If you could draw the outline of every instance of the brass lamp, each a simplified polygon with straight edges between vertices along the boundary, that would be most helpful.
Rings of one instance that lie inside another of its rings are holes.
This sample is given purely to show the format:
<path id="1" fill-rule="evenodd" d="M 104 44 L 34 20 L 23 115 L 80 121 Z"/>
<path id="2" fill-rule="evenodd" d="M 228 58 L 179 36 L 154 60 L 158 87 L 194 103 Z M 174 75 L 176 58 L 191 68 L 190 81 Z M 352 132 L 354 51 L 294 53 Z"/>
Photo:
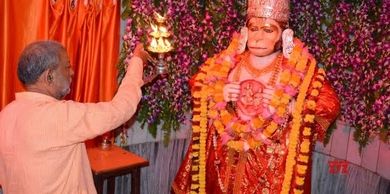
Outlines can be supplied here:
<path id="1" fill-rule="evenodd" d="M 166 26 L 166 18 L 155 12 L 154 13 L 154 20 L 155 20 L 157 24 L 151 23 L 152 32 L 149 34 L 151 38 L 150 44 L 149 44 L 147 48 L 150 52 L 157 53 L 158 55 L 158 60 L 156 63 L 156 73 L 159 74 L 165 74 L 169 71 L 168 70 L 167 66 L 164 60 L 164 54 L 172 50 L 173 48 L 169 40 L 170 35 L 171 35 Z"/>

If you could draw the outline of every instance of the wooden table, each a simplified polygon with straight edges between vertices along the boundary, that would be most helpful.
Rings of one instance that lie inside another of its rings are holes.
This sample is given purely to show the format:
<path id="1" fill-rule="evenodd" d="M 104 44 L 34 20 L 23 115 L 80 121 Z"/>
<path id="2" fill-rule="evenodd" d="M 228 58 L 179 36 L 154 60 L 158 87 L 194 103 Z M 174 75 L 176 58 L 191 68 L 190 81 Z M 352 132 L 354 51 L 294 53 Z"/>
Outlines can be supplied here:
<path id="1" fill-rule="evenodd" d="M 115 190 L 115 177 L 120 176 L 131 173 L 131 194 L 140 194 L 140 168 L 144 167 L 149 165 L 149 162 L 143 158 L 136 155 L 117 146 L 113 145 L 110 150 L 103 150 L 98 147 L 87 148 L 87 152 L 92 170 L 95 186 L 98 194 L 103 194 L 103 183 L 107 178 L 107 194 L 114 194 Z"/>

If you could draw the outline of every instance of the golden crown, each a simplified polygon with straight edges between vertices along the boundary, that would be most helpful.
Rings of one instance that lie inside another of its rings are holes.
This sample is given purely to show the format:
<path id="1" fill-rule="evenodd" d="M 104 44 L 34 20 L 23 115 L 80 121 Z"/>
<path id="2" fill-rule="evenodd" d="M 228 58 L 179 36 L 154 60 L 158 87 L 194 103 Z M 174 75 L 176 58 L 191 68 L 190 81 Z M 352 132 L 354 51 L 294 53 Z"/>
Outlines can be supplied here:
<path id="1" fill-rule="evenodd" d="M 247 18 L 255 17 L 259 17 L 270 18 L 280 22 L 288 22 L 290 10 L 289 7 L 290 0 L 248 0 L 248 3 Z"/>

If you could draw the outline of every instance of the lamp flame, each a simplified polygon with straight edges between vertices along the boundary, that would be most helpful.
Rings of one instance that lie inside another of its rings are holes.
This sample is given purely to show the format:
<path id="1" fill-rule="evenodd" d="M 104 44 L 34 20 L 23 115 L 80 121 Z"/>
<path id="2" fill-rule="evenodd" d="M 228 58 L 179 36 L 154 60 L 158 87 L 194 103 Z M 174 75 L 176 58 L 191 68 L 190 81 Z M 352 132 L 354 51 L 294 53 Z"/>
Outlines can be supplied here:
<path id="1" fill-rule="evenodd" d="M 166 17 L 165 16 L 161 16 L 159 13 L 155 12 L 154 13 L 155 20 L 159 23 L 164 23 L 166 21 Z"/>
<path id="2" fill-rule="evenodd" d="M 149 47 L 148 45 L 148 50 L 152 52 L 159 53 L 164 53 L 168 52 L 173 49 L 171 44 L 168 39 L 170 35 L 169 31 L 168 30 L 164 25 L 163 27 L 163 22 L 165 22 L 165 17 L 163 17 L 157 13 L 155 13 L 155 16 L 158 23 L 158 25 L 152 23 L 150 24 L 152 31 L 151 33 L 150 31 L 151 41 Z"/>

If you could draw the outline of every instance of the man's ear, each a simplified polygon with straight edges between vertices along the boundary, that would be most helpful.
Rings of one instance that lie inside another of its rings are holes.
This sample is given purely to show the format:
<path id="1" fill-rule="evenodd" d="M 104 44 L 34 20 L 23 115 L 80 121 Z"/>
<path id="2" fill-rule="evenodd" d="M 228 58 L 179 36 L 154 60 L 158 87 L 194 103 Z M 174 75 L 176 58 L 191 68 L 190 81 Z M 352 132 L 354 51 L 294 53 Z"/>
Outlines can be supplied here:
<path id="1" fill-rule="evenodd" d="M 43 75 L 44 81 L 50 85 L 53 81 L 53 71 L 49 69 L 47 70 L 43 73 Z"/>

